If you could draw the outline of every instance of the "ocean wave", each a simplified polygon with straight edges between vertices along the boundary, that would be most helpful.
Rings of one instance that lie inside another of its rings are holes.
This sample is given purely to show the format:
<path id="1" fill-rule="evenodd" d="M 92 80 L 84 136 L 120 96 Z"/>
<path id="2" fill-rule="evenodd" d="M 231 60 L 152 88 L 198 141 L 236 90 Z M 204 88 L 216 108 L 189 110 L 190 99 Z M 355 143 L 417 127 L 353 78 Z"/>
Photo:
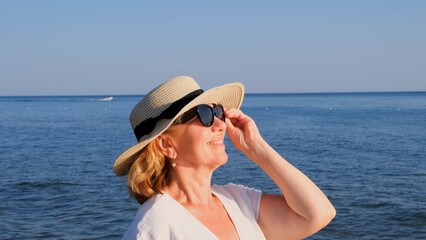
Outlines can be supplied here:
<path id="1" fill-rule="evenodd" d="M 24 181 L 16 183 L 15 182 L 15 186 L 18 188 L 37 189 L 56 188 L 67 187 L 71 186 L 75 186 L 82 185 L 74 182 L 73 182 L 57 180 L 48 180 L 46 181 Z"/>

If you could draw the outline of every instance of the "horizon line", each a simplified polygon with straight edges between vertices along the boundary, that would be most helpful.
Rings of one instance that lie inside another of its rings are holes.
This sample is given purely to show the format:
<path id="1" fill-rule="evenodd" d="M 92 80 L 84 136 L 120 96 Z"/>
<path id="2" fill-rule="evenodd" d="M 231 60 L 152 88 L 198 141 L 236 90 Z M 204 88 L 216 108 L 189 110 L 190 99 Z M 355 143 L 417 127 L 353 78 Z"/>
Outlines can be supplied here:
<path id="1" fill-rule="evenodd" d="M 426 93 L 426 90 L 421 90 L 419 91 L 341 91 L 319 92 L 246 92 L 245 95 L 290 95 L 319 94 L 317 95 L 324 94 L 375 94 L 398 93 Z M 0 95 L 0 97 L 77 97 L 92 96 L 101 97 L 106 96 L 110 97 L 119 96 L 144 96 L 147 94 L 60 94 L 56 95 L 52 94 L 46 95 Z"/>

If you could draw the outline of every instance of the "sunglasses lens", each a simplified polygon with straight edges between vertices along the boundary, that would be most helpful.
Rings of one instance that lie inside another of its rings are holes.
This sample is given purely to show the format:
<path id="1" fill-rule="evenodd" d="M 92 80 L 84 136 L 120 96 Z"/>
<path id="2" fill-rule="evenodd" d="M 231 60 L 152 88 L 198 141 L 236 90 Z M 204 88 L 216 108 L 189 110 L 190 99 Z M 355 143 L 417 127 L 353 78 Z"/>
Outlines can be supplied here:
<path id="1" fill-rule="evenodd" d="M 215 107 L 214 105 L 213 112 L 214 110 L 214 115 L 218 118 L 223 121 L 225 121 L 225 116 L 224 111 L 221 105 L 216 105 Z"/>
<path id="2" fill-rule="evenodd" d="M 212 125 L 214 119 L 213 115 L 213 112 L 210 106 L 206 105 L 201 105 L 197 107 L 198 115 L 200 121 L 204 126 L 209 127 Z"/>

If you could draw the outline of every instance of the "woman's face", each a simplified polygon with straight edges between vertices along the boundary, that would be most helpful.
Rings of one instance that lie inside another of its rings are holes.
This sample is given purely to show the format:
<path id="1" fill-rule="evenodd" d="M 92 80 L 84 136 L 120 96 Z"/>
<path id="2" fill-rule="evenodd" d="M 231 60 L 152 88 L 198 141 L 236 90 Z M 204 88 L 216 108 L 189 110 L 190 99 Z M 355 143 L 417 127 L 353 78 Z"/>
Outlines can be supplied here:
<path id="1" fill-rule="evenodd" d="M 227 162 L 228 157 L 225 151 L 224 137 L 226 132 L 226 123 L 215 117 L 212 127 L 204 127 L 196 116 L 185 124 L 173 125 L 168 132 L 169 138 L 173 145 L 177 155 L 175 162 L 177 165 L 197 168 L 204 168 L 206 167 L 213 170 Z"/>

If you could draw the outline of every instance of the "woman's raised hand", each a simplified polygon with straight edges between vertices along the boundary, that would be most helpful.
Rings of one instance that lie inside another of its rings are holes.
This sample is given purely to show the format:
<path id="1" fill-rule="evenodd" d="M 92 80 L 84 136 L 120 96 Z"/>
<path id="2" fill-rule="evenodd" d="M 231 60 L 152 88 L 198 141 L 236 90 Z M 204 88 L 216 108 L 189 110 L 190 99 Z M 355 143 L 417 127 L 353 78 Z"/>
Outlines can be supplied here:
<path id="1" fill-rule="evenodd" d="M 227 132 L 231 140 L 235 147 L 247 155 L 262 141 L 264 141 L 258 129 L 254 120 L 245 114 L 241 110 L 235 109 L 226 109 L 225 113 L 227 128 Z"/>

